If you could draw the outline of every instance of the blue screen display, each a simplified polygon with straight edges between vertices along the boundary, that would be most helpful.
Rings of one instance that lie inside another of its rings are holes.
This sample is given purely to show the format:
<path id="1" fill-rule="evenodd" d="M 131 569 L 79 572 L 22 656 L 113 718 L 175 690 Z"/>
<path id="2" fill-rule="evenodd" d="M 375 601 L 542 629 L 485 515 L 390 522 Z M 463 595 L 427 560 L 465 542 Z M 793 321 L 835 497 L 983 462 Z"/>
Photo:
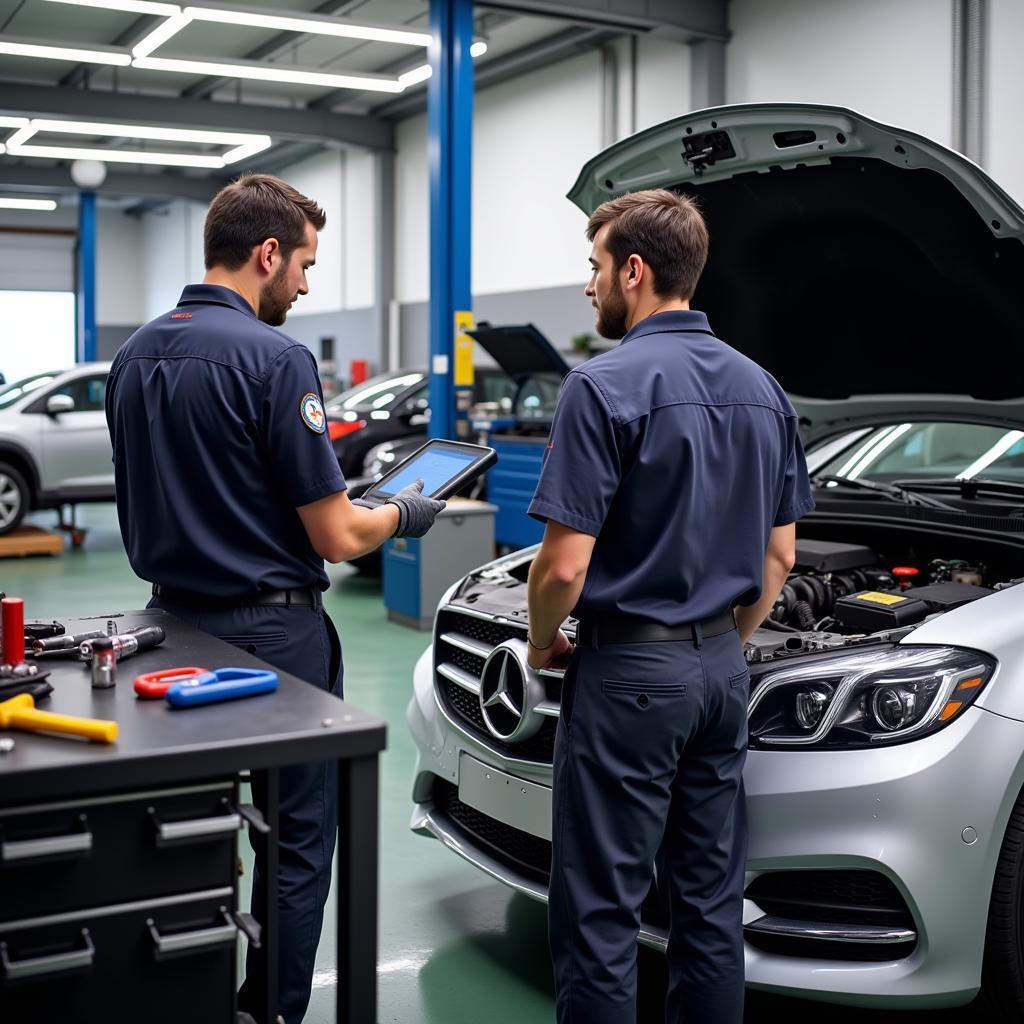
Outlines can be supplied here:
<path id="1" fill-rule="evenodd" d="M 435 449 L 426 451 L 418 457 L 414 457 L 406 466 L 393 477 L 373 489 L 385 495 L 391 495 L 419 479 L 424 481 L 423 493 L 430 495 L 476 460 L 476 455 Z"/>

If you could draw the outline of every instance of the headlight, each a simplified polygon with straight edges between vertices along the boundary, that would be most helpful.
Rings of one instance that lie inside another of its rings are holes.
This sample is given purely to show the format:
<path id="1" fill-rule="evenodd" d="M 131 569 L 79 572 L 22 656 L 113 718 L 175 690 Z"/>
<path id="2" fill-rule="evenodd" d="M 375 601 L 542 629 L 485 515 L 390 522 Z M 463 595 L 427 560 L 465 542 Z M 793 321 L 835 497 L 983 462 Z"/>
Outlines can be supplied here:
<path id="1" fill-rule="evenodd" d="M 755 688 L 749 707 L 750 746 L 765 749 L 801 748 L 808 749 L 867 747 L 904 742 L 935 732 L 956 719 L 975 700 L 993 674 L 995 661 L 974 652 L 951 647 L 898 647 L 817 660 L 791 669 L 766 673 Z"/>

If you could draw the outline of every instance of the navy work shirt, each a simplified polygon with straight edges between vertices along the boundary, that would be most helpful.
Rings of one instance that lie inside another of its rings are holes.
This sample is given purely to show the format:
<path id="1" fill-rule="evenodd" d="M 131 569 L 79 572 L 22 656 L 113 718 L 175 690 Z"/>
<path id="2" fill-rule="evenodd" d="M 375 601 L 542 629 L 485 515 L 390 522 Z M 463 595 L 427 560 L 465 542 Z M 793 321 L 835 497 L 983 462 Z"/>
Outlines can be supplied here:
<path id="1" fill-rule="evenodd" d="M 307 348 L 260 321 L 245 299 L 228 288 L 211 285 L 186 286 L 177 308 L 143 326 L 131 336 L 114 358 L 107 387 L 106 412 L 114 450 L 116 497 L 121 530 L 131 566 L 141 578 L 168 587 L 225 598 L 253 596 L 260 592 L 309 586 L 327 589 L 328 576 L 303 527 L 295 508 L 347 488 L 326 430 L 317 364 Z"/>
<path id="2" fill-rule="evenodd" d="M 672 626 L 713 617 L 736 604 L 753 605 L 761 594 L 765 551 L 772 527 L 792 523 L 814 507 L 795 411 L 782 389 L 766 371 L 713 335 L 703 312 L 668 311 L 646 318 L 629 331 L 619 346 L 572 370 L 563 384 L 537 489 L 529 510 L 534 519 L 552 520 L 597 538 L 585 584 L 574 614 L 586 620 L 632 614 Z"/>

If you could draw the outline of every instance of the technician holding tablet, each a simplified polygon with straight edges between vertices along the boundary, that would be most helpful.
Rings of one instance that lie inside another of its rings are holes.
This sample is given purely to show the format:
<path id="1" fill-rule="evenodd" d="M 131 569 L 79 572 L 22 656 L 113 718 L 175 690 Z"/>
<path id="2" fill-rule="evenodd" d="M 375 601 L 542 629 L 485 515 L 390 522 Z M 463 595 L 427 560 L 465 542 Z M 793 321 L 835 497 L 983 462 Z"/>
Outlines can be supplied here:
<path id="1" fill-rule="evenodd" d="M 339 562 L 370 551 L 392 536 L 423 536 L 446 503 L 424 494 L 414 479 L 373 508 L 358 507 L 346 496 L 346 485 L 328 436 L 316 363 L 308 349 L 277 330 L 297 296 L 307 294 L 306 272 L 314 263 L 324 210 L 278 178 L 249 174 L 224 188 L 211 202 L 204 229 L 206 275 L 203 283 L 186 287 L 177 307 L 139 329 L 115 356 L 107 388 L 107 419 L 113 443 L 118 517 L 132 570 L 154 585 L 152 604 L 314 685 L 342 695 L 342 664 L 339 638 L 321 603 L 329 584 L 323 561 Z M 289 1023 L 302 1021 L 309 999 L 316 950 L 330 881 L 337 820 L 337 774 L 321 762 L 280 770 L 278 1013 Z M 239 1009 L 255 1012 L 262 984 L 251 949 Z M 254 898 L 253 913 L 260 922 L 267 918 Z M 254 782 L 254 802 L 265 804 Z"/>

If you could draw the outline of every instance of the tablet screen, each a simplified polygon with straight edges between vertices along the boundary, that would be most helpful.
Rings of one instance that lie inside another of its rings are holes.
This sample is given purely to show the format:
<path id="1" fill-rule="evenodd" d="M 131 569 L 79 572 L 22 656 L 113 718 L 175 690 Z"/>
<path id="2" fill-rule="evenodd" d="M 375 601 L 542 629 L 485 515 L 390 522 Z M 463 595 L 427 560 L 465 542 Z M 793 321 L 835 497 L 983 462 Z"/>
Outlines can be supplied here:
<path id="1" fill-rule="evenodd" d="M 380 493 L 391 496 L 420 478 L 424 481 L 423 494 L 431 495 L 477 459 L 477 454 L 439 449 L 429 449 L 417 457 L 413 457 L 405 467 L 393 477 L 384 481 L 373 489 Z"/>

